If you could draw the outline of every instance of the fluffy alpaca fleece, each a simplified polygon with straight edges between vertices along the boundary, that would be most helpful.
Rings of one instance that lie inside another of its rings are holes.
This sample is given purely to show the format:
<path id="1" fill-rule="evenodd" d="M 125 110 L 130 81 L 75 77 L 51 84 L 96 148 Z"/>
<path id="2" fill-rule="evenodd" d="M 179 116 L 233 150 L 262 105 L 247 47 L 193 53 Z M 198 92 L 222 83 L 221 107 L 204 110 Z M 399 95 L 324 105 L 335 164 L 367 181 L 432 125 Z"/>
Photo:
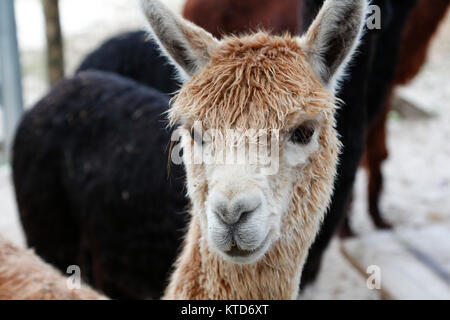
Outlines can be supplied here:
<path id="1" fill-rule="evenodd" d="M 106 298 L 83 284 L 80 289 L 70 290 L 67 286 L 67 279 L 58 271 L 37 257 L 32 250 L 27 250 L 21 249 L 12 244 L 0 236 L 0 300 L 97 300 Z"/>
<path id="2" fill-rule="evenodd" d="M 208 185 L 201 165 L 186 166 L 189 195 L 192 201 L 192 219 L 184 249 L 176 264 L 176 269 L 165 295 L 165 299 L 291 299 L 296 298 L 302 265 L 306 258 L 309 247 L 317 232 L 331 196 L 339 145 L 334 127 L 334 106 L 332 96 L 316 79 L 306 61 L 306 54 L 297 41 L 288 36 L 272 37 L 262 33 L 242 38 L 228 38 L 211 57 L 211 64 L 187 83 L 176 98 L 171 113 L 172 121 L 189 118 L 188 122 L 201 118 L 206 127 L 221 128 L 243 127 L 248 128 L 276 128 L 286 131 L 300 109 L 308 116 L 315 117 L 319 115 L 324 119 L 319 140 L 320 149 L 310 160 L 300 176 L 295 172 L 281 172 L 273 177 L 273 185 L 293 184 L 288 212 L 282 214 L 280 237 L 261 261 L 250 265 L 242 265 L 229 262 L 210 250 L 203 236 L 205 226 L 201 220 L 205 219 L 205 204 Z M 253 103 L 247 104 L 251 97 Z M 297 177 L 293 182 L 291 175 Z"/>
<path id="3" fill-rule="evenodd" d="M 249 165 L 226 165 L 189 162 L 191 152 L 182 153 L 187 175 L 187 190 L 192 203 L 190 224 L 183 250 L 175 265 L 175 270 L 165 294 L 165 299 L 292 299 L 296 297 L 302 268 L 310 246 L 318 231 L 331 197 L 340 145 L 335 128 L 334 114 L 337 108 L 334 102 L 333 90 L 354 50 L 362 32 L 367 5 L 365 0 L 326 1 L 312 26 L 304 37 L 271 36 L 262 32 L 240 38 L 232 37 L 219 41 L 206 31 L 173 14 L 161 2 L 154 0 L 142 0 L 142 7 L 149 23 L 151 33 L 187 81 L 174 99 L 169 115 L 171 122 L 192 131 L 195 122 L 200 122 L 204 128 L 220 131 L 253 129 L 279 130 L 278 151 L 279 168 L 275 174 L 267 175 L 247 170 Z M 295 141 L 296 133 L 302 133 L 308 122 L 314 127 L 308 141 Z M 183 134 L 181 144 L 185 150 L 200 142 L 188 134 Z M 218 146 L 211 143 L 213 152 Z"/>
<path id="4" fill-rule="evenodd" d="M 307 55 L 302 49 L 297 40 L 289 35 L 275 37 L 263 32 L 258 33 L 239 38 L 233 37 L 225 38 L 221 46 L 211 57 L 211 62 L 204 71 L 196 75 L 187 83 L 176 97 L 173 105 L 169 112 L 172 125 L 183 119 L 191 123 L 197 119 L 202 119 L 205 127 L 210 128 L 225 129 L 235 127 L 245 129 L 272 129 L 287 130 L 292 124 L 289 118 L 297 113 L 300 106 L 312 119 L 320 114 L 330 121 L 333 119 L 334 109 L 333 99 L 328 91 L 323 88 L 306 62 Z"/>
<path id="5" fill-rule="evenodd" d="M 153 41 L 149 41 L 147 32 L 142 30 L 140 31 L 128 32 L 113 37 L 107 40 L 84 58 L 76 72 L 78 74 L 84 71 L 95 70 L 115 73 L 155 89 L 163 93 L 171 95 L 179 89 L 181 84 L 176 81 L 177 74 L 175 68 L 169 64 L 166 58 L 162 56 L 158 47 Z"/>
<path id="6" fill-rule="evenodd" d="M 112 299 L 137 299 L 160 298 L 163 294 L 170 269 L 176 258 L 184 233 L 186 222 L 185 208 L 187 201 L 185 194 L 184 172 L 182 166 L 168 165 L 171 130 L 166 130 L 168 123 L 165 114 L 170 98 L 158 91 L 112 73 L 96 71 L 85 71 L 63 81 L 56 86 L 24 115 L 15 137 L 12 162 L 14 186 L 22 225 L 27 237 L 27 243 L 42 258 L 64 272 L 69 265 L 77 265 L 81 268 L 83 280 Z"/>

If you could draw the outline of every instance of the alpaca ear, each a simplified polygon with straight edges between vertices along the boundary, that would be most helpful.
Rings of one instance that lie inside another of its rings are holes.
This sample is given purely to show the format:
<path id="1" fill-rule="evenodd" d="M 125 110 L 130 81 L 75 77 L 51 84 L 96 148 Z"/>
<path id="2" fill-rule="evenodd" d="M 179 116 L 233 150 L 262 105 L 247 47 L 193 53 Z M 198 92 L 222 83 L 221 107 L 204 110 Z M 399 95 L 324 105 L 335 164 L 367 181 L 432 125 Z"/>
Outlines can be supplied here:
<path id="1" fill-rule="evenodd" d="M 167 8 L 164 4 L 157 0 L 141 0 L 141 7 L 150 26 L 151 33 L 159 44 L 162 50 L 171 61 L 177 68 L 181 75 L 185 80 L 191 77 L 195 74 L 210 61 L 211 53 L 217 48 L 219 41 L 206 31 L 177 15 Z"/>
<path id="2" fill-rule="evenodd" d="M 345 68 L 353 55 L 359 43 L 365 23 L 368 3 L 367 0 L 326 0 L 322 8 L 306 34 L 301 38 L 304 42 L 304 48 L 307 53 L 309 61 L 320 81 L 326 86 L 331 89 L 335 89 L 336 85 L 343 76 Z"/>

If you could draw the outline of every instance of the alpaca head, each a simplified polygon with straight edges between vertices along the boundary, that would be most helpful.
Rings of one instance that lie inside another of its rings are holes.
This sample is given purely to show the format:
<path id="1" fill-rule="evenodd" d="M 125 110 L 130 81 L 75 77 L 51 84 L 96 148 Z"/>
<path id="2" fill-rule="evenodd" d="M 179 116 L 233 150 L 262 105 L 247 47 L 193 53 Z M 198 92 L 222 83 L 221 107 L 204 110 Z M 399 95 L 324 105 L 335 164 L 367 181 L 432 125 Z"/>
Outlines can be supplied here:
<path id="1" fill-rule="evenodd" d="M 202 236 L 211 251 L 233 263 L 254 263 L 270 252 L 275 242 L 293 230 L 308 244 L 313 240 L 329 201 L 335 172 L 339 144 L 334 126 L 335 107 L 333 92 L 359 40 L 365 16 L 366 0 L 327 1 L 310 29 L 303 37 L 273 36 L 261 32 L 241 37 L 226 37 L 220 42 L 204 30 L 173 14 L 159 1 L 143 0 L 142 5 L 153 35 L 165 53 L 178 69 L 185 81 L 170 110 L 170 120 L 186 130 L 182 138 L 183 158 L 187 170 L 188 190 L 195 214 L 200 222 Z M 196 161 L 195 150 L 201 150 L 201 161 Z M 205 154 L 212 160 L 205 161 Z"/>

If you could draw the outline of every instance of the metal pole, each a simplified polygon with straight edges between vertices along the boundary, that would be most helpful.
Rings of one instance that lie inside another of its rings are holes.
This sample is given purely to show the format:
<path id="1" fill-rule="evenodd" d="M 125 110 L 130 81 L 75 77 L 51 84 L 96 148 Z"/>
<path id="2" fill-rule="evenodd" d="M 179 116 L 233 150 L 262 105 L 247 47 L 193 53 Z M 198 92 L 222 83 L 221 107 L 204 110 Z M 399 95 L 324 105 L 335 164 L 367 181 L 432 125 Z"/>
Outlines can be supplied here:
<path id="1" fill-rule="evenodd" d="M 9 159 L 10 150 L 16 128 L 20 120 L 23 113 L 23 103 L 21 79 L 21 69 L 19 59 L 18 40 L 17 42 L 14 4 L 14 0 L 0 0 L 0 61 L 1 67 L 0 82 L 2 94 L 1 95 L 2 99 L 1 103 L 4 111 L 4 122 L 6 153 L 7 159 Z"/>

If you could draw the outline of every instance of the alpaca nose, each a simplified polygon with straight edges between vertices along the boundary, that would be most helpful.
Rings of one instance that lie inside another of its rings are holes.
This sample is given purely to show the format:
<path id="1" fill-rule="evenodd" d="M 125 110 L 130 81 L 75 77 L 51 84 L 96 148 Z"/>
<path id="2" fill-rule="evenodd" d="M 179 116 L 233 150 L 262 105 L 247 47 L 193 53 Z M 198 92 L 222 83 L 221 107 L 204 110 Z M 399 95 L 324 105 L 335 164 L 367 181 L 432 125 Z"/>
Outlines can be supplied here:
<path id="1" fill-rule="evenodd" d="M 235 200 L 229 202 L 225 201 L 219 201 L 215 206 L 214 211 L 221 221 L 230 226 L 234 225 L 244 220 L 258 209 L 261 205 L 261 199 L 257 196 L 250 197 L 241 197 Z"/>

